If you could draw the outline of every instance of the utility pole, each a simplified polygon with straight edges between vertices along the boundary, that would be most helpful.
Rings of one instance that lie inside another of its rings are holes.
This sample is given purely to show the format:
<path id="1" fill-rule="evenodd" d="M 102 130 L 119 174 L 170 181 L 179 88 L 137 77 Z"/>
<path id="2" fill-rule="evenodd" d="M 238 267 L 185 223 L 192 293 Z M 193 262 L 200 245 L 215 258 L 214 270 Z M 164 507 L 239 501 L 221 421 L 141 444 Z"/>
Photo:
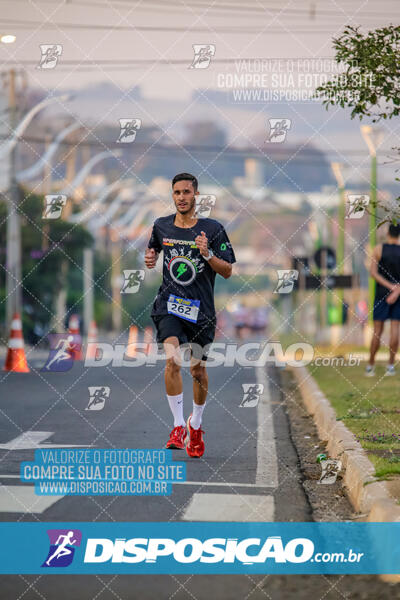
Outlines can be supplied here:
<path id="1" fill-rule="evenodd" d="M 94 252 L 92 248 L 85 248 L 83 251 L 83 279 L 84 295 L 83 299 L 84 307 L 83 313 L 84 331 L 84 335 L 88 336 L 90 325 L 94 317 L 94 311 L 93 266 Z"/>
<path id="2" fill-rule="evenodd" d="M 111 253 L 111 276 L 112 298 L 112 329 L 115 333 L 121 331 L 122 323 L 121 284 L 121 241 L 116 231 L 111 228 L 110 229 Z"/>
<path id="3" fill-rule="evenodd" d="M 58 331 L 62 330 L 67 311 L 67 281 L 69 266 L 68 258 L 64 257 L 61 260 L 59 275 L 59 280 L 61 284 L 61 287 L 55 297 L 55 312 L 54 310 L 51 326 L 51 330 Z M 68 186 L 73 180 L 75 176 L 76 166 L 76 146 L 75 142 L 76 138 L 75 132 L 71 136 L 73 145 L 66 159 L 66 181 L 64 181 L 62 188 Z M 72 212 L 72 204 L 73 200 L 71 191 L 71 197 L 68 193 L 66 205 L 63 209 L 63 219 L 67 221 Z"/>
<path id="4" fill-rule="evenodd" d="M 376 243 L 377 215 L 377 162 L 376 151 L 371 154 L 371 170 L 370 193 L 370 201 L 371 211 L 369 217 L 369 242 L 371 255 Z M 376 280 L 370 276 L 368 281 L 369 285 L 369 322 L 371 326 L 373 322 L 373 309 L 376 286 Z"/>
<path id="5" fill-rule="evenodd" d="M 7 198 L 8 215 L 7 220 L 6 261 L 6 327 L 10 326 L 13 314 L 18 311 L 21 315 L 22 304 L 21 281 L 21 241 L 20 218 L 18 211 L 19 199 L 19 190 L 16 178 L 16 158 L 17 144 L 11 148 L 9 155 L 9 184 Z M 16 126 L 17 117 L 16 94 L 16 71 L 12 68 L 8 74 L 8 101 L 10 132 L 13 133 Z"/>
<path id="6" fill-rule="evenodd" d="M 375 128 L 369 125 L 361 125 L 361 133 L 368 148 L 371 160 L 370 202 L 369 209 L 370 209 L 369 226 L 369 244 L 371 255 L 376 243 L 377 206 L 377 151 L 383 140 L 383 129 Z M 369 324 L 371 328 L 373 324 L 373 308 L 375 292 L 375 281 L 370 275 L 369 280 Z"/>
<path id="7" fill-rule="evenodd" d="M 47 161 L 44 168 L 43 193 L 46 195 L 50 195 L 52 190 L 52 167 L 51 162 Z M 42 251 L 47 252 L 49 245 L 49 237 L 50 227 L 48 222 L 44 220 L 42 227 Z M 51 143 L 51 135 L 47 131 L 45 139 L 45 149 L 46 151 Z"/>
<path id="8" fill-rule="evenodd" d="M 343 274 L 344 270 L 345 250 L 345 184 L 342 172 L 342 165 L 336 162 L 332 162 L 331 165 L 332 170 L 337 182 L 339 195 L 338 218 L 337 222 L 338 226 L 337 258 L 338 272 L 339 274 Z M 343 313 L 344 291 L 341 287 L 337 291 L 340 315 L 340 323 L 343 324 Z"/>
<path id="9" fill-rule="evenodd" d="M 6 327 L 10 326 L 12 318 L 14 312 L 22 313 L 22 270 L 21 233 L 20 216 L 18 212 L 19 204 L 19 189 L 16 174 L 17 167 L 16 163 L 17 157 L 18 139 L 36 114 L 50 104 L 60 99 L 67 101 L 70 97 L 66 95 L 44 100 L 35 105 L 24 117 L 22 121 L 17 125 L 17 115 L 16 80 L 17 74 L 24 76 L 24 72 L 17 72 L 14 68 L 4 73 L 6 84 L 8 88 L 8 101 L 9 123 L 8 139 L 0 150 L 2 166 L 6 173 L 6 181 L 4 187 L 7 191 L 6 196 L 7 208 L 6 259 Z"/>

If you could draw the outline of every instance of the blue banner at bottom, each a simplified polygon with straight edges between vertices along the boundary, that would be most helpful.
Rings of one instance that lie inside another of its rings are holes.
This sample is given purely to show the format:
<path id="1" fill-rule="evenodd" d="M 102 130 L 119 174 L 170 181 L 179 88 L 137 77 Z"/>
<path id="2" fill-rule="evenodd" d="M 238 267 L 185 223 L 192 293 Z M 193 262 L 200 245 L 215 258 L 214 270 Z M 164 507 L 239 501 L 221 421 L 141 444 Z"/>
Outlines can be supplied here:
<path id="1" fill-rule="evenodd" d="M 258 574 L 400 574 L 400 523 L 290 523 L 148 522 L 82 522 L 14 523 L 0 523 L 1 544 L 0 559 L 0 574 L 7 574 Z"/>

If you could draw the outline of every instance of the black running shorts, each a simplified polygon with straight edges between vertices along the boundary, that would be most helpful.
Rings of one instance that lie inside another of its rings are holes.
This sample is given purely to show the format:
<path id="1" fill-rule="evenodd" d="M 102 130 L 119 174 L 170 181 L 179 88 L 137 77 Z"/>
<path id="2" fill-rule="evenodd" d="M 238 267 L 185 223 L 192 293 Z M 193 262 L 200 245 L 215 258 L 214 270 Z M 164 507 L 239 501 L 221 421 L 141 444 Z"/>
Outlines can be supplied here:
<path id="1" fill-rule="evenodd" d="M 392 304 L 388 304 L 386 301 L 386 297 L 390 294 L 389 290 L 385 296 L 379 298 L 375 298 L 373 312 L 373 321 L 400 320 L 400 298 L 396 300 L 396 302 Z"/>
<path id="2" fill-rule="evenodd" d="M 209 323 L 200 325 L 180 318 L 174 315 L 168 314 L 166 315 L 153 315 L 152 319 L 155 325 L 157 333 L 157 342 L 161 344 L 167 337 L 177 337 L 180 344 L 192 343 L 192 347 L 193 357 L 203 360 L 207 360 L 206 351 L 203 350 L 200 357 L 199 346 L 202 350 L 208 344 L 213 342 L 215 335 L 215 319 L 210 319 Z"/>

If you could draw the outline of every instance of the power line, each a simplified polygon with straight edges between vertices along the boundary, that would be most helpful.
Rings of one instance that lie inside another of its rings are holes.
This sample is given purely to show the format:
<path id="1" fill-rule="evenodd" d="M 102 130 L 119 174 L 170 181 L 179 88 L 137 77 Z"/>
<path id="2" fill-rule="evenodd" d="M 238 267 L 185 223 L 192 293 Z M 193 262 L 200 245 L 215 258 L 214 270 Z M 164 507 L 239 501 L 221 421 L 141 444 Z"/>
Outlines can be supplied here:
<path id="1" fill-rule="evenodd" d="M 253 13 L 264 14 L 267 12 L 274 13 L 284 16 L 289 14 L 306 16 L 309 12 L 309 7 L 299 8 L 282 8 L 282 6 L 265 6 L 260 2 L 251 3 L 247 1 L 244 3 L 241 1 L 235 4 L 224 3 L 220 1 L 216 4 L 211 4 L 197 0 L 186 0 L 182 2 L 180 7 L 167 6 L 159 0 L 146 0 L 146 4 L 137 7 L 145 11 L 149 5 L 157 8 L 157 10 L 162 9 L 177 11 L 181 13 L 188 8 L 202 8 L 207 10 L 207 13 L 211 11 L 216 12 L 225 12 L 234 10 L 244 12 L 252 11 Z M 342 14 L 340 10 L 332 10 L 318 9 L 318 6 L 315 14 L 323 16 L 333 16 Z M 356 16 L 363 16 L 380 17 L 384 16 L 381 11 L 367 11 L 363 10 L 362 14 Z M 91 5 L 95 4 L 94 2 L 83 2 L 83 0 L 71 0 L 70 4 L 82 4 Z M 120 4 L 130 8 L 131 0 L 115 0 Z M 343 6 L 343 17 L 347 18 L 347 9 Z M 99 5 L 105 8 L 109 8 L 103 3 L 95 2 Z"/>
<path id="2" fill-rule="evenodd" d="M 223 155 L 228 154 L 239 157 L 250 157 L 250 153 L 256 153 L 260 150 L 256 147 L 242 148 L 219 146 L 209 146 L 184 144 L 180 145 L 156 145 L 153 140 L 147 143 L 135 141 L 132 147 L 140 152 L 150 148 L 155 151 L 164 151 L 170 154 L 174 150 L 186 150 L 190 152 L 210 153 Z M 299 158 L 314 160 L 318 158 L 325 162 L 329 163 L 329 159 L 324 160 L 326 156 L 335 156 L 339 154 L 344 155 L 366 157 L 368 153 L 361 150 L 351 149 L 335 149 L 330 151 L 320 150 L 318 148 L 303 146 L 304 154 Z M 117 149 L 121 149 L 121 145 L 114 141 L 106 140 L 102 143 L 97 141 L 84 140 L 80 142 L 69 141 L 65 139 L 60 141 L 59 146 L 70 146 L 77 147 L 81 146 L 97 148 Z M 299 146 L 294 144 L 285 151 L 277 148 L 272 149 L 268 146 L 268 151 L 274 156 L 274 160 L 279 159 L 282 155 L 282 160 L 286 160 L 291 151 Z M 18 140 L 33 143 L 45 144 L 47 139 L 35 136 L 21 136 Z M 381 149 L 380 154 L 388 157 L 392 155 Z M 7 139 L 5 136 L 0 136 L 0 140 Z M 292 162 L 298 160 L 295 156 Z M 398 157 L 394 153 L 392 157 Z M 265 151 L 267 146 L 262 149 Z"/>
<path id="3" fill-rule="evenodd" d="M 189 27 L 179 26 L 131 25 L 114 25 L 107 24 L 103 25 L 76 23 L 59 23 L 47 22 L 43 24 L 39 21 L 22 21 L 11 19 L 2 19 L 1 23 L 8 24 L 13 28 L 18 29 L 30 29 L 35 26 L 40 26 L 40 30 L 55 30 L 59 29 L 72 30 L 103 30 L 122 31 L 139 31 L 172 32 L 206 32 L 212 35 L 213 31 L 217 32 L 238 34 L 257 33 L 261 33 L 261 26 L 242 26 L 238 27 L 226 26 L 214 26 L 210 27 L 204 26 Z M 311 29 L 298 29 L 294 30 L 298 33 L 330 33 L 332 29 L 319 30 Z M 277 29 L 268 29 L 262 34 L 279 33 L 286 32 L 286 29 L 279 28 Z"/>
<path id="4" fill-rule="evenodd" d="M 208 14 L 211 10 L 214 13 L 219 12 L 226 15 L 228 10 L 232 16 L 241 16 L 243 15 L 232 15 L 233 11 L 244 12 L 248 13 L 249 11 L 256 15 L 270 13 L 279 15 L 283 17 L 291 15 L 309 17 L 309 5 L 299 8 L 282 8 L 282 6 L 275 6 L 262 4 L 261 1 L 251 2 L 247 1 L 245 4 L 240 0 L 236 3 L 232 0 L 228 3 L 224 2 L 212 5 L 196 0 L 186 0 L 179 6 L 166 5 L 160 0 L 146 0 L 146 2 L 136 7 L 134 11 L 157 11 L 178 12 L 187 16 L 187 9 L 206 9 Z M 84 0 L 70 0 L 64 3 L 64 7 L 71 7 L 75 5 L 92 6 L 98 6 L 107 10 L 112 10 L 113 5 L 119 4 L 121 9 L 123 7 L 131 10 L 131 0 L 113 0 L 112 6 L 107 2 Z M 314 19 L 319 16 L 336 16 L 345 18 L 354 18 L 351 14 L 348 17 L 347 13 L 353 11 L 358 8 L 358 5 L 351 9 L 346 2 L 345 6 L 338 5 L 338 10 L 327 10 L 316 7 Z M 357 14 L 356 17 L 362 19 L 369 17 L 384 17 L 384 11 L 367 11 L 363 10 L 362 13 Z M 54 4 L 51 0 L 38 0 L 41 2 L 47 2 Z M 28 0 L 13 0 L 14 2 L 19 1 L 28 3 Z M 397 0 L 394 6 L 398 6 Z"/>

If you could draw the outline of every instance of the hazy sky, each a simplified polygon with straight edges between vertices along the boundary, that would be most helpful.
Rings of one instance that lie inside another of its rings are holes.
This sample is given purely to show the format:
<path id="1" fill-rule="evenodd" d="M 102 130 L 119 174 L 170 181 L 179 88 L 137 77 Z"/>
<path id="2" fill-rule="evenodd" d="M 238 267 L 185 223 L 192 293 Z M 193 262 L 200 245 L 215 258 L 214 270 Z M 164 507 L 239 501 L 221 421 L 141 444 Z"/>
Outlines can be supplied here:
<path id="1" fill-rule="evenodd" d="M 162 0 L 72 0 L 63 2 L 59 0 L 0 0 L 2 19 L 2 33 L 13 33 L 18 36 L 16 43 L 9 45 L 0 44 L 0 59 L 3 69 L 13 62 L 23 64 L 28 68 L 31 83 L 41 87 L 64 88 L 79 87 L 93 81 L 109 81 L 123 87 L 139 84 L 145 96 L 186 99 L 194 88 L 215 88 L 217 63 L 207 70 L 188 69 L 193 55 L 192 44 L 216 44 L 215 60 L 272 57 L 309 58 L 333 56 L 331 38 L 342 31 L 345 24 L 361 25 L 367 29 L 398 22 L 400 3 L 396 0 L 292 0 L 280 2 L 276 0 L 219 0 L 184 0 L 173 2 Z M 39 44 L 56 43 L 64 47 L 59 67 L 52 71 L 40 71 L 24 62 L 40 60 Z M 101 61 L 126 61 L 137 60 L 150 61 L 140 65 L 116 65 Z M 182 60 L 183 64 L 167 64 L 160 62 Z"/>
<path id="2" fill-rule="evenodd" d="M 284 60 L 333 58 L 332 37 L 341 33 L 345 25 L 361 25 L 364 30 L 399 22 L 400 0 L 255 0 L 184 0 L 173 2 L 162 0 L 72 0 L 63 2 L 59 0 L 0 0 L 1 20 L 1 34 L 12 33 L 18 37 L 13 45 L 0 44 L 0 62 L 2 70 L 21 67 L 27 70 L 29 85 L 56 93 L 66 88 L 83 88 L 95 83 L 109 83 L 120 87 L 122 92 L 117 101 L 98 97 L 85 101 L 79 95 L 81 118 L 99 120 L 106 114 L 116 123 L 119 117 L 141 116 L 146 124 L 167 124 L 173 141 L 177 139 L 185 123 L 201 118 L 212 118 L 225 128 L 232 143 L 248 144 L 248 137 L 267 129 L 267 116 L 281 117 L 272 101 L 260 108 L 244 104 L 227 107 L 219 112 L 210 105 L 187 102 L 195 89 L 216 90 L 220 74 L 237 73 L 240 60 L 260 58 L 267 59 L 271 66 L 274 59 L 282 59 L 272 68 L 285 85 L 289 74 Z M 291 142 L 311 143 L 329 152 L 339 148 L 356 149 L 362 153 L 362 178 L 368 178 L 368 155 L 360 133 L 358 121 L 351 121 L 340 107 L 326 113 L 316 109 L 315 115 L 293 102 L 293 118 L 297 120 L 291 131 Z M 58 65 L 54 70 L 36 69 L 40 56 L 39 44 L 61 44 L 63 49 Z M 214 44 L 216 51 L 208 69 L 190 69 L 194 44 Z M 400 147 L 400 126 L 397 119 L 384 124 L 385 132 L 384 148 Z M 136 85 L 140 86 L 143 99 L 136 105 L 130 95 L 123 92 Z M 385 167 L 387 179 L 393 179 L 392 168 Z M 319 71 L 311 67 L 311 75 Z"/>

